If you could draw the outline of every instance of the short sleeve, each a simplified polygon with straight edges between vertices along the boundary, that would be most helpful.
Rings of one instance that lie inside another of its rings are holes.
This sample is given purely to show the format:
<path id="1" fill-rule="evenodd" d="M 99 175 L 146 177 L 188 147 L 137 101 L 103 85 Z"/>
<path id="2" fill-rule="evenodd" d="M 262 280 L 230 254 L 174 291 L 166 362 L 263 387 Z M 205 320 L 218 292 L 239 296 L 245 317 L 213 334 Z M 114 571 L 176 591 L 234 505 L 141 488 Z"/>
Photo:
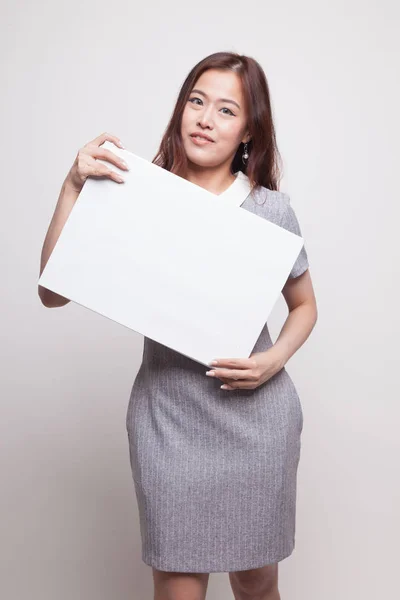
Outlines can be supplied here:
<path id="1" fill-rule="evenodd" d="M 293 209 L 290 203 L 290 197 L 285 193 L 285 206 L 282 221 L 280 225 L 293 233 L 302 237 L 300 226 L 294 210 Z M 303 274 L 309 267 L 308 255 L 304 243 L 288 277 L 290 278 L 296 278 Z"/>

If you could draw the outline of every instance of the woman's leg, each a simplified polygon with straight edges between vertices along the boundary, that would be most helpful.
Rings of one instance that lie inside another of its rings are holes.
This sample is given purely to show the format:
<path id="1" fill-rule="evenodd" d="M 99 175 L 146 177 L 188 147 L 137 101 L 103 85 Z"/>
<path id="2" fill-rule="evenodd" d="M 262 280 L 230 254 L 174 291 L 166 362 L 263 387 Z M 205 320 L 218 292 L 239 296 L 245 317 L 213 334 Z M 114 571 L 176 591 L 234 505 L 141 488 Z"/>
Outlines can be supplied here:
<path id="1" fill-rule="evenodd" d="M 162 571 L 158 570 L 153 567 L 154 595 L 154 600 L 205 600 L 209 577 L 209 573 L 192 573 L 170 572 Z"/>
<path id="2" fill-rule="evenodd" d="M 229 579 L 235 600 L 280 600 L 280 595 L 278 589 L 278 563 L 274 563 L 259 568 L 241 571 L 229 572 Z"/>

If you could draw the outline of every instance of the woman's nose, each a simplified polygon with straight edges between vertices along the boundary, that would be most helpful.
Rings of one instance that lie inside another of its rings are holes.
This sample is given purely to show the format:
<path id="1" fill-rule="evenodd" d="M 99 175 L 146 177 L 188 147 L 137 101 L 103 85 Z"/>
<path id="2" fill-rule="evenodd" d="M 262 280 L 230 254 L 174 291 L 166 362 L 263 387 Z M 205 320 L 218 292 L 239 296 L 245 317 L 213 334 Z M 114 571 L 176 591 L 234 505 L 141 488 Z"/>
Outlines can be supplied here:
<path id="1" fill-rule="evenodd" d="M 213 127 L 213 121 L 212 108 L 210 107 L 206 109 L 204 109 L 204 110 L 199 117 L 198 122 L 202 127 L 206 127 L 207 126 L 211 128 Z"/>

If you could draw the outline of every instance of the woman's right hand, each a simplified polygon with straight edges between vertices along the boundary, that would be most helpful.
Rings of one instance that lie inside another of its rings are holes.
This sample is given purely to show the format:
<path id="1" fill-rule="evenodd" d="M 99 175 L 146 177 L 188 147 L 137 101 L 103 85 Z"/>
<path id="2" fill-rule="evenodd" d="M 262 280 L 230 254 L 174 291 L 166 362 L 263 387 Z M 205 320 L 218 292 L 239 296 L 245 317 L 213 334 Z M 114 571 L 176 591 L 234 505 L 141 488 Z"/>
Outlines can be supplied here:
<path id="1" fill-rule="evenodd" d="M 105 165 L 95 159 L 101 159 L 109 162 L 124 170 L 129 170 L 127 164 L 112 151 L 99 147 L 107 140 L 112 142 L 116 145 L 123 149 L 124 147 L 118 137 L 105 132 L 79 149 L 73 165 L 68 174 L 66 180 L 67 184 L 79 194 L 85 182 L 88 177 L 107 177 L 119 183 L 124 182 L 124 179 L 116 172 L 110 169 Z"/>

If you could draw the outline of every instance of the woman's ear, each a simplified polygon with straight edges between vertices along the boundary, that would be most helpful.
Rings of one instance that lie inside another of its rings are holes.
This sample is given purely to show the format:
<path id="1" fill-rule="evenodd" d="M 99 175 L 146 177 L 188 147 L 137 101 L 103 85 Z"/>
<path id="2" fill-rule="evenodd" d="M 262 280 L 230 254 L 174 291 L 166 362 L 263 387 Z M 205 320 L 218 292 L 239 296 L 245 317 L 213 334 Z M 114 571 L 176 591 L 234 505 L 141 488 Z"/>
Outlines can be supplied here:
<path id="1" fill-rule="evenodd" d="M 249 133 L 248 132 L 242 140 L 242 143 L 249 143 L 251 139 L 251 137 Z"/>

